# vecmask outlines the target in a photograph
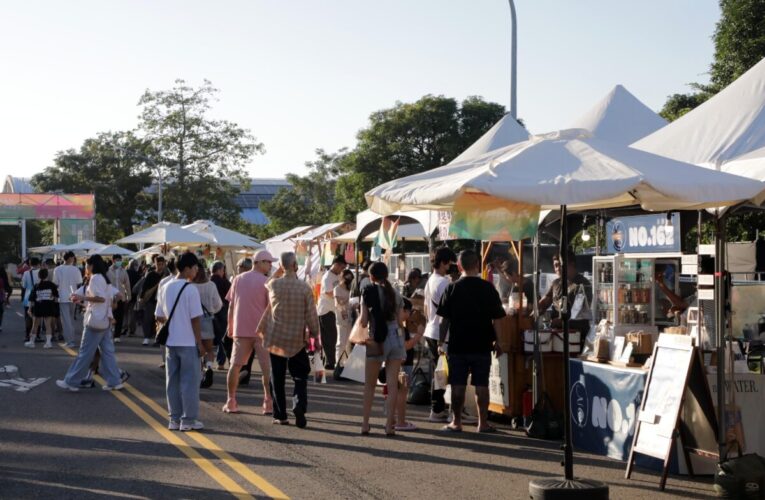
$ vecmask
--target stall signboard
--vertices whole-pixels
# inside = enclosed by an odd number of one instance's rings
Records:
[[[637,412],[641,403],[646,377],[646,373],[638,370],[626,370],[572,359],[569,364],[572,383],[569,393],[571,414],[570,413],[573,443],[576,449],[588,451],[620,460],[627,460],[632,444]]]
[[[608,253],[676,253],[681,251],[680,218],[678,213],[672,213],[669,220],[666,214],[661,214],[638,216],[622,217],[610,220],[606,225],[606,240]]]

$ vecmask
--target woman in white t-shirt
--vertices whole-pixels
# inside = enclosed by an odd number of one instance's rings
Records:
[[[345,351],[348,356],[350,351],[348,342],[352,325],[351,321],[350,298],[350,293],[354,275],[350,270],[347,269],[342,272],[340,282],[334,289],[334,296],[336,311],[336,324],[338,332],[338,338],[335,353],[335,359],[339,362],[341,354]]]
[[[213,343],[215,336],[213,324],[213,317],[222,307],[222,301],[215,284],[209,280],[206,269],[204,265],[204,261],[200,261],[196,276],[194,280],[194,284],[199,293],[203,312],[203,316],[201,322],[201,337],[204,350],[201,354],[204,360],[203,375],[201,386],[203,388],[209,388],[213,382],[213,363],[215,355]]]
[[[98,349],[100,352],[100,364],[99,373],[106,379],[107,385],[101,387],[105,390],[119,390],[123,388],[119,369],[117,365],[111,328],[112,318],[112,313],[111,309],[114,292],[106,277],[107,265],[99,255],[93,255],[87,259],[87,272],[90,277],[87,285],[70,296],[72,302],[85,304],[85,314],[83,320],[83,334],[78,355],[63,379],[55,381],[60,388],[74,392],[78,391],[81,382],[86,379],[90,364]]]

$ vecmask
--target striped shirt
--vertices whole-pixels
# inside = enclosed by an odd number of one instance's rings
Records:
[[[265,312],[257,331],[264,333],[265,347],[272,353],[279,356],[290,358],[300,352],[306,346],[308,339],[306,328],[310,331],[310,335],[316,338],[319,334],[319,323],[312,290],[308,284],[300,280],[294,272],[288,272],[284,277],[269,281],[266,285],[269,296],[269,307]]]

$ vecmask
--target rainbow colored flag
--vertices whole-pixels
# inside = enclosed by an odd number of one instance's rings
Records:
[[[508,201],[501,201],[494,197],[481,193],[465,193],[456,200],[453,207],[449,233],[459,239],[471,239],[485,241],[516,241],[532,237],[536,234],[540,210],[538,206]]]
[[[376,245],[385,250],[393,250],[397,242],[397,235],[400,219],[398,218],[394,221],[388,217],[383,217],[380,228],[375,240],[375,245]]]

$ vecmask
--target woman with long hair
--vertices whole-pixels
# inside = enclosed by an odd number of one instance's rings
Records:
[[[203,312],[203,316],[201,320],[201,338],[204,351],[200,353],[203,359],[203,374],[201,382],[201,388],[209,388],[213,382],[213,370],[212,368],[215,355],[213,343],[215,336],[213,321],[215,315],[222,307],[222,302],[218,293],[217,286],[209,278],[203,261],[201,261],[193,282],[199,293]]]
[[[401,365],[406,356],[404,341],[399,329],[400,316],[404,301],[388,281],[388,268],[384,263],[376,262],[369,268],[371,284],[362,291],[361,308],[361,326],[369,328],[369,337],[366,343],[366,363],[363,408],[362,435],[369,435],[370,427],[369,421],[379,372],[384,361],[387,381],[397,381]],[[390,383],[388,390],[385,432],[387,436],[395,436],[395,408],[398,396],[398,388],[396,383]]]
[[[336,309],[336,322],[338,333],[338,338],[336,346],[336,351],[335,358],[339,363],[342,353],[350,354],[349,343],[350,332],[352,325],[351,320],[350,297],[352,282],[354,277],[352,271],[347,269],[342,271],[340,283],[334,289],[334,298]]]
[[[108,269],[107,265],[99,255],[92,255],[87,260],[87,273],[90,277],[87,284],[70,296],[72,302],[85,304],[85,312],[83,320],[83,334],[78,355],[63,379],[56,381],[57,387],[74,392],[79,390],[80,383],[87,377],[91,361],[95,355],[96,350],[100,350],[100,365],[99,372],[106,380],[107,384],[101,387],[105,390],[119,390],[123,388],[120,371],[117,365],[112,333],[112,302],[116,291],[109,284],[106,274]]]

